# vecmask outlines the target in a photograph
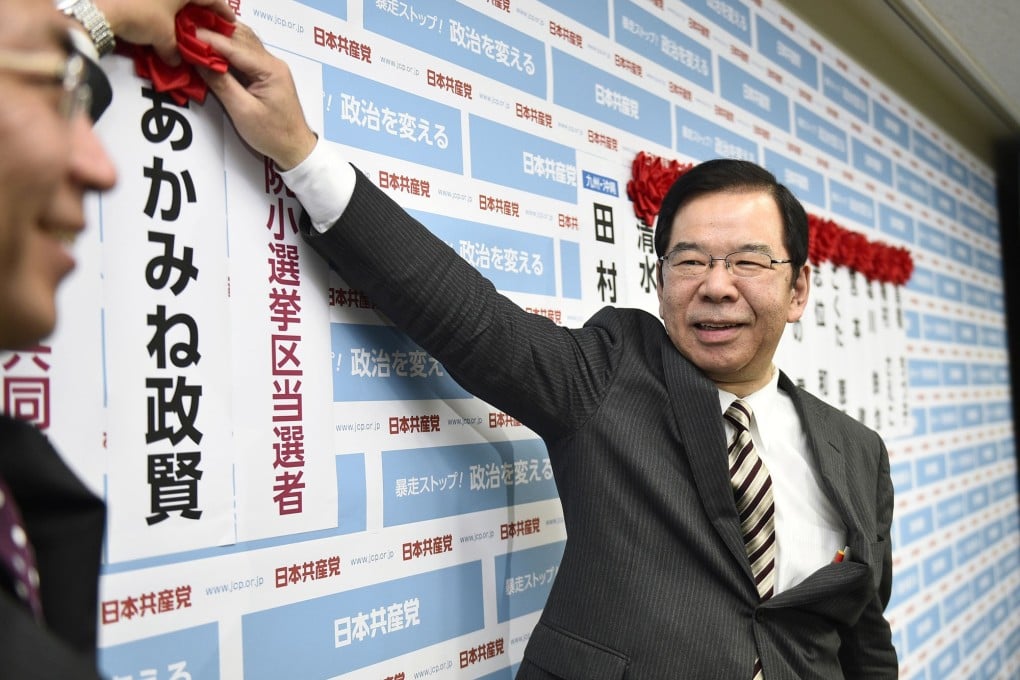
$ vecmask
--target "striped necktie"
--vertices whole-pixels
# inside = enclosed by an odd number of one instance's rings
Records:
[[[750,431],[751,410],[744,401],[736,400],[728,408],[723,416],[735,427],[735,436],[727,449],[732,483],[745,546],[758,593],[763,602],[774,595],[775,573],[775,547],[774,508],[771,477],[764,463],[755,451]],[[760,658],[756,656],[752,680],[759,680],[763,677]]]

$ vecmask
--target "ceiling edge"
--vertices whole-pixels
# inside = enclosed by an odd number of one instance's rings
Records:
[[[1001,90],[999,86],[919,0],[884,0],[887,5],[926,45],[983,103],[992,113],[1014,132],[1020,132],[1020,111]]]

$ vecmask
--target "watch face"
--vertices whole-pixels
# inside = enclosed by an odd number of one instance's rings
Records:
[[[77,4],[79,0],[59,0],[56,5],[57,9],[62,12],[68,12],[73,6]]]

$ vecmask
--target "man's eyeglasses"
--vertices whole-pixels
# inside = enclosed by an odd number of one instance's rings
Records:
[[[63,91],[59,103],[59,113],[69,120],[82,113],[91,113],[92,99],[92,90],[89,80],[89,60],[74,48],[70,48],[66,55],[55,52],[31,52],[0,49],[0,70],[5,70],[44,80],[48,80],[61,86]]]
[[[667,266],[669,271],[685,278],[693,278],[705,275],[716,261],[724,262],[726,267],[733,275],[744,278],[752,278],[772,269],[774,265],[792,263],[790,259],[776,260],[764,252],[748,250],[734,252],[722,257],[714,257],[698,249],[686,248],[672,251],[659,259],[660,266]]]

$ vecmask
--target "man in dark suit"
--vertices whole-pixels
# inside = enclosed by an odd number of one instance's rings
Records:
[[[207,36],[247,79],[209,75],[210,84],[248,143],[275,160],[306,210],[302,223],[306,240],[351,284],[363,289],[389,318],[442,363],[463,387],[523,422],[545,439],[560,495],[568,536],[558,575],[520,666],[518,679],[713,678],[896,678],[897,661],[884,611],[891,585],[890,526],[893,502],[887,452],[878,434],[794,386],[771,362],[786,323],[800,319],[808,297],[807,222],[803,207],[767,171],[747,162],[723,160],[700,164],[677,182],[664,200],[657,227],[659,319],[639,310],[604,308],[579,329],[561,328],[545,317],[525,313],[325,144],[318,142],[305,123],[286,65],[269,55],[243,26],[231,40]]]
[[[60,3],[67,14],[56,12],[53,0],[7,0],[0,4],[0,159],[0,349],[18,350],[37,346],[53,329],[56,322],[55,289],[75,264],[67,247],[84,228],[83,194],[112,187],[116,173],[91,127],[109,99],[109,85],[94,59],[111,47],[114,34],[138,43],[158,45],[162,55],[174,53],[174,16],[186,0],[99,0],[100,10],[86,0]],[[87,489],[61,459],[44,435],[32,426],[0,414],[0,676],[17,680],[99,678],[95,660],[99,565],[105,514],[104,504]],[[233,16],[224,0],[199,0],[225,16]]]

